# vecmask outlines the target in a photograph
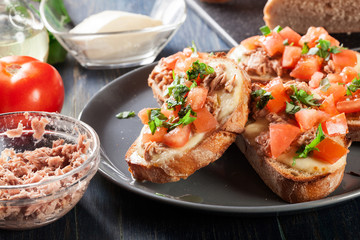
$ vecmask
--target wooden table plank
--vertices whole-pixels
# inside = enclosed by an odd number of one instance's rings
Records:
[[[113,239],[359,239],[360,225],[359,209],[360,199],[356,199],[334,206],[322,209],[293,214],[277,216],[248,216],[210,213],[203,211],[184,208],[166,204],[143,197],[128,191],[109,181],[98,173],[91,182],[87,191],[75,208],[58,221],[44,227],[32,230],[22,231],[0,231],[0,239],[23,239],[38,240],[42,239],[61,240],[74,239],[79,240],[98,239],[102,240]],[[99,89],[119,76],[135,68],[108,70],[88,70],[81,67],[72,57],[68,56],[66,62],[55,66],[60,72],[64,80],[66,95],[66,99],[62,113],[70,116],[77,117],[83,107]],[[200,51],[212,51],[225,50],[230,48],[195,13],[189,10],[187,20],[172,40],[161,53],[158,59],[163,56],[167,56],[181,50],[195,41]],[[259,11],[262,1],[255,4],[256,9],[247,8],[247,11]],[[251,0],[243,0],[241,7],[247,7]],[[251,27],[242,25],[247,24],[254,28],[253,23],[245,21],[240,27]],[[242,31],[243,36],[253,34],[246,31]],[[250,21],[260,22],[259,17]]]

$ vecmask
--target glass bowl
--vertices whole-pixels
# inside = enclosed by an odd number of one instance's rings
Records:
[[[104,69],[136,66],[148,64],[154,61],[156,57],[174,35],[178,29],[186,19],[186,5],[184,0],[130,0],[104,1],[94,0],[80,1],[64,0],[64,7],[61,7],[58,0],[42,0],[40,6],[40,14],[45,26],[56,38],[67,51],[83,66],[90,69]],[[148,27],[147,22],[153,22],[148,20],[138,20],[147,27],[136,30],[128,30],[133,28],[129,28],[125,31],[114,31],[114,26],[118,26],[124,23],[132,23],[136,20],[125,17],[119,20],[115,12],[107,12],[98,19],[88,23],[88,26],[74,33],[73,28],[90,16],[110,10],[144,15],[160,21],[161,19],[162,25],[152,26]],[[66,10],[70,18],[69,20],[66,16]],[[107,26],[101,26],[102,23]]]
[[[100,147],[99,139],[95,131],[86,124],[73,118],[54,113],[38,112],[16,112],[12,113],[0,114],[0,148],[1,152],[0,163],[0,228],[18,230],[36,228],[50,223],[60,218],[73,208],[83,195],[87,188],[90,181],[97,171],[100,159],[99,151]],[[49,121],[44,128],[39,128],[45,130],[41,138],[36,139],[38,131],[34,131],[32,125],[37,120],[45,119]],[[15,135],[10,135],[9,129],[15,129]],[[23,125],[22,130],[18,126],[19,121]],[[31,155],[36,152],[36,157]],[[17,159],[11,154],[16,154]],[[24,155],[21,159],[19,155]]]

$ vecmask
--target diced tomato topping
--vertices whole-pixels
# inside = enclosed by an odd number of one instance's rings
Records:
[[[347,49],[341,49],[341,52],[335,54],[331,54],[332,59],[335,65],[336,66],[337,66],[341,69],[345,68],[347,66],[352,67],[356,66],[357,62],[357,56],[355,51]]]
[[[277,33],[275,32],[271,32],[271,33],[265,36],[261,36],[260,39],[261,44],[267,53],[270,57],[274,56],[277,54],[282,54],[284,50],[285,47],[283,43],[284,39]]]
[[[346,95],[346,88],[344,85],[340,85],[336,83],[331,83],[329,87],[324,89],[325,88],[322,88],[318,91],[317,91],[320,96],[324,97],[329,96],[332,94],[333,94],[334,100],[335,103],[339,101],[341,99]]]
[[[297,63],[294,69],[290,72],[290,76],[296,78],[303,80],[310,80],[312,76],[315,72],[320,72],[323,60],[323,59],[316,55],[303,55]]]
[[[184,85],[188,87],[189,89],[193,83],[192,81],[185,80]]]
[[[301,53],[302,51],[300,47],[292,46],[285,46],[285,47],[282,59],[282,67],[287,68],[294,68],[299,60],[301,56]]]
[[[208,108],[203,107],[203,108],[196,111],[197,117],[196,115],[196,120],[193,122],[195,129],[196,132],[206,132],[214,129],[217,127],[218,123],[214,116],[206,109]]]
[[[309,82],[309,87],[313,89],[315,89],[319,87],[320,85],[321,80],[324,78],[324,73],[320,72],[316,72],[311,76],[311,80]]]
[[[190,125],[186,125],[186,126],[181,125],[177,127],[164,135],[163,140],[162,142],[166,145],[173,148],[178,148],[184,146],[189,140],[191,129]]]
[[[158,127],[155,132],[156,133],[152,134],[150,129],[148,125],[144,125],[144,129],[145,128],[142,135],[142,142],[144,143],[152,141],[155,142],[163,142],[165,134],[167,133],[167,129],[163,127]]]
[[[295,117],[302,131],[306,131],[328,119],[330,116],[326,113],[322,111],[313,109],[303,109],[295,113]]]
[[[348,128],[347,121],[346,117],[344,113],[341,113],[330,118],[324,122],[323,121],[322,126],[324,133],[328,134],[329,136],[344,135],[348,133]]]
[[[187,98],[187,104],[189,104],[194,111],[201,109],[204,105],[205,104],[208,92],[208,91],[205,87],[197,86],[199,87],[195,87],[190,90],[188,95]]]
[[[289,44],[293,44],[295,46],[300,46],[299,44],[300,38],[301,40],[301,35],[296,32],[289,27],[288,26],[284,28],[279,32],[280,35],[284,40],[287,39]]]
[[[341,78],[340,74],[334,73],[329,73],[327,76],[328,79],[330,83],[342,83],[343,81],[342,76]]]
[[[346,100],[337,102],[336,106],[338,111],[341,112],[345,113],[358,112],[360,111],[360,99],[355,99],[351,100]]]
[[[336,105],[335,103],[333,94],[328,95],[330,96],[325,97],[325,98],[320,107],[320,111],[321,110],[327,113],[332,116],[339,114],[338,109],[337,111]]]
[[[176,106],[172,109],[168,109],[166,103],[164,103],[161,108],[161,113],[165,115],[168,118],[172,117],[170,116],[177,117],[178,115],[179,110],[180,112],[181,106]]]
[[[152,109],[150,108],[145,108],[143,109],[138,112],[138,116],[143,124],[148,124],[149,121],[149,117],[148,112]]]
[[[186,57],[190,57],[193,53],[192,49],[190,48],[184,48],[183,52]]]
[[[313,152],[312,150],[312,156],[315,158],[329,163],[332,164],[336,162],[343,156],[348,153],[348,148],[344,147],[330,138],[326,138],[315,147],[319,149],[319,151],[314,150]]]
[[[302,47],[306,41],[307,44],[310,48],[315,47],[317,43],[316,42],[320,37],[321,35],[323,39],[324,37],[324,36],[328,35],[328,32],[322,27],[310,27],[305,35],[303,35],[299,41],[299,43]]]
[[[275,124],[271,123],[269,127],[270,133],[270,145],[271,153],[274,158],[276,158],[282,154],[291,144],[293,141],[300,133],[301,132],[299,128],[293,125],[285,123],[281,123]]]
[[[247,49],[250,50],[254,50],[260,46],[260,40],[259,42],[260,36],[253,36],[251,37],[250,37],[242,41],[241,44],[242,45]]]
[[[163,63],[167,66],[167,68],[172,70],[174,69],[176,64],[179,59],[184,59],[183,53],[181,52],[177,52],[179,53],[174,54],[163,59]]]
[[[352,80],[358,76],[358,72],[352,67],[347,66],[346,67],[345,66],[340,74],[341,78],[342,77],[344,83],[348,83],[353,81]]]
[[[290,102],[290,97],[286,94],[284,85],[283,84],[281,79],[280,78],[276,78],[272,80],[271,80],[265,89],[269,92],[271,92],[271,95],[275,98],[270,100],[269,101],[266,106],[270,112],[278,113],[286,109],[286,101]]]
[[[326,40],[330,42],[330,46],[340,46],[340,42],[331,36],[332,35],[327,34],[323,34],[318,38]]]
[[[181,59],[178,60],[175,65],[174,72],[177,74],[181,73],[185,73],[188,69],[189,70],[193,62],[194,62],[199,59],[197,56],[191,56],[189,57],[188,57]]]

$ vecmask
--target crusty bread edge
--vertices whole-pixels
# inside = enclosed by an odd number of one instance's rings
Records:
[[[236,140],[236,144],[246,157],[253,168],[261,178],[266,185],[275,193],[284,200],[290,203],[296,203],[316,200],[324,198],[334,191],[340,184],[344,174],[345,164],[346,162],[333,172],[319,175],[315,175],[307,178],[305,177],[300,178],[292,177],[286,173],[279,170],[271,160],[271,158],[259,156],[256,151],[242,135],[239,135]]]
[[[169,161],[170,167],[176,174],[169,175],[163,168],[154,165],[144,160],[140,163],[131,161],[131,156],[137,149],[140,139],[139,138],[134,142],[125,155],[125,160],[128,162],[129,170],[133,175],[133,177],[139,181],[143,181],[145,180],[157,183],[175,182],[181,179],[185,179],[199,169],[206,166],[221,157],[228,147],[235,141],[236,135],[237,134],[225,131],[216,131],[199,143],[199,144],[180,155],[174,161]],[[166,152],[161,153],[166,155]]]
[[[347,121],[349,132],[347,136],[353,141],[356,142],[360,142],[360,115],[357,119],[353,118],[347,118]]]

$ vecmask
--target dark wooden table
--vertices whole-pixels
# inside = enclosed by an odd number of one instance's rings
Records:
[[[298,213],[264,216],[247,216],[241,215],[212,213],[169,205],[140,196],[126,190],[110,182],[99,173],[94,178],[83,198],[71,211],[58,221],[38,229],[22,231],[12,231],[0,230],[0,239],[10,240],[31,239],[82,239],[86,240],[97,239],[105,240],[110,239],[360,239],[360,197],[334,206]],[[65,63],[56,66],[63,78],[65,84],[66,98],[62,113],[70,116],[77,117],[86,103],[99,89],[116,78],[133,69],[101,70],[88,70],[80,66],[72,57],[68,56]],[[164,56],[180,51],[194,40],[201,51],[208,51],[225,50],[231,47],[227,42],[199,17],[192,9],[188,9],[188,15],[187,20],[172,40],[161,53],[159,57]],[[261,12],[265,1],[243,0],[237,7],[238,14],[243,16],[235,35],[237,41],[256,33],[259,26],[263,24]],[[207,11],[214,9],[215,17],[222,25],[226,24],[219,14],[222,8],[229,8],[229,6],[208,6],[201,4]]]

